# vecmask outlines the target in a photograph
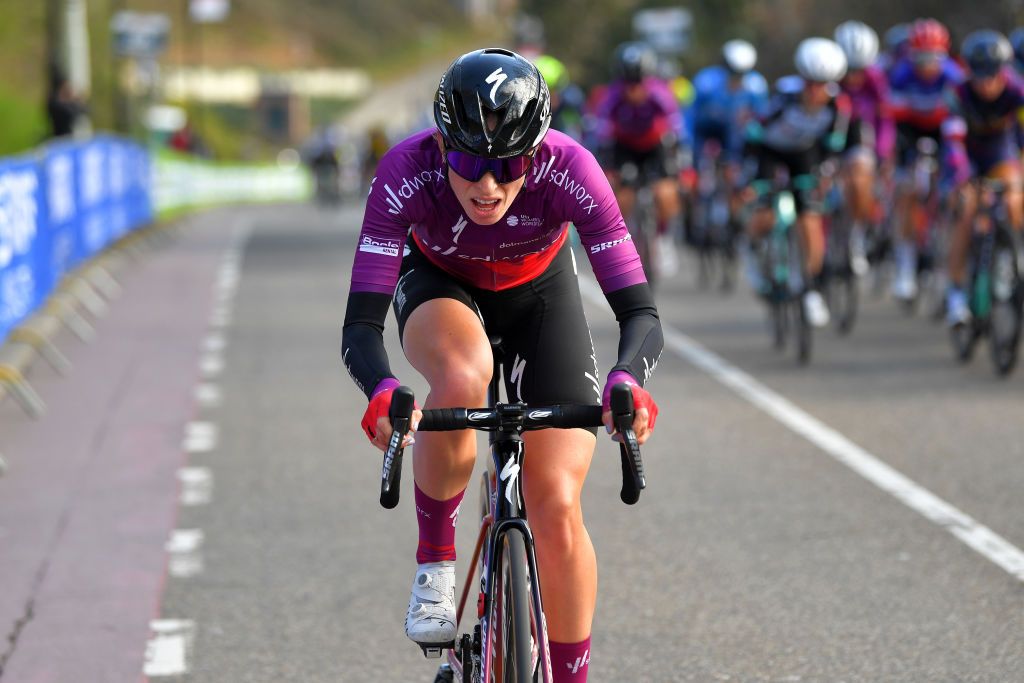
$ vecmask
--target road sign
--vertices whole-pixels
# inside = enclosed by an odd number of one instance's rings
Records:
[[[690,11],[681,7],[674,8],[661,8],[638,11],[633,18],[633,28],[638,37],[651,44],[658,53],[675,55],[683,53],[689,48],[691,41],[691,33],[693,21]]]
[[[197,23],[217,23],[225,20],[230,12],[230,0],[190,0],[189,6],[191,19]]]
[[[115,14],[111,20],[110,26],[113,38],[113,45],[115,53],[121,56],[139,58],[154,58],[163,52],[166,47],[170,23],[167,15],[156,13],[141,13],[130,11],[120,11]]]

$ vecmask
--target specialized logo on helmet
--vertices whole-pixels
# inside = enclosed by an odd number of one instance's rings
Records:
[[[438,102],[440,114],[443,121],[451,126],[452,121],[448,112],[444,96],[444,75],[442,75],[438,89]]]
[[[497,105],[496,98],[496,92],[499,86],[507,79],[507,75],[503,73],[502,69],[500,66],[485,79],[485,83],[493,83],[490,93],[490,97],[495,105]]]

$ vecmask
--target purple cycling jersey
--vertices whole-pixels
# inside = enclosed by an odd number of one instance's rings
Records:
[[[841,84],[844,93],[849,97],[852,107],[851,125],[861,125],[866,124],[871,127],[874,137],[874,149],[879,159],[888,159],[892,155],[896,137],[895,125],[890,112],[890,100],[888,83],[884,72],[875,66],[871,66],[863,70],[863,78],[858,86],[854,87],[849,77],[845,78]]]
[[[669,87],[664,81],[654,78],[644,78],[643,85],[646,91],[646,98],[634,104],[626,95],[627,84],[619,80],[610,84],[596,109],[599,126],[598,135],[602,143],[613,142],[640,152],[650,151],[658,147],[666,133],[674,133],[680,140],[683,135],[683,121],[676,98]]]
[[[1024,87],[1005,70],[1006,85],[997,98],[990,100],[982,99],[969,82],[961,84],[949,94],[950,118],[943,124],[943,133],[949,150],[945,160],[946,170],[957,183],[968,180],[972,171],[979,175],[986,175],[997,166],[1005,162],[1019,163],[1020,149],[1018,137],[1018,115],[1024,106]]]
[[[371,187],[352,273],[352,292],[394,293],[405,245],[410,232],[425,255],[438,267],[473,286],[494,291],[516,286],[541,274],[565,240],[569,221],[574,224],[605,294],[645,281],[642,266],[606,177],[591,154],[569,136],[551,129],[538,150],[522,189],[498,224],[483,226],[469,221],[448,182],[446,167],[432,128],[413,135],[394,147],[382,159]]]

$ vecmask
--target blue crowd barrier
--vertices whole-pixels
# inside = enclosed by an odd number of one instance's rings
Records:
[[[61,282],[64,275],[127,233],[151,222],[153,218],[151,158],[147,150],[134,142],[112,136],[98,136],[85,141],[55,142],[25,156],[0,159],[0,344],[11,330],[35,310]]]

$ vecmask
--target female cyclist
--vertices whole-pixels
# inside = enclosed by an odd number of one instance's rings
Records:
[[[343,360],[353,378],[370,400],[361,425],[372,443],[383,450],[392,434],[388,414],[392,392],[400,384],[390,370],[381,333],[392,298],[403,351],[430,386],[424,407],[482,406],[493,369],[488,334],[502,337],[505,357],[504,382],[510,399],[530,403],[604,403],[606,427],[610,433],[609,388],[620,381],[631,384],[637,410],[634,428],[642,444],[654,428],[658,407],[642,387],[657,363],[663,343],[658,315],[638,257],[605,176],[591,154],[566,135],[550,130],[550,94],[536,67],[518,54],[498,48],[464,54],[442,75],[434,105],[435,128],[418,133],[395,146],[383,158],[372,183],[354,263],[342,343]],[[523,436],[532,457],[524,460],[524,493],[534,535],[556,681],[586,681],[592,619],[596,600],[596,557],[582,518],[580,495],[596,443],[594,433],[576,429],[529,432]],[[414,455],[415,498],[419,531],[416,572],[406,622],[406,634],[420,645],[450,644],[456,633],[454,597],[455,520],[474,465],[477,439],[469,432],[417,434]],[[618,358],[601,390],[595,355],[578,288],[575,261],[568,238],[568,223],[572,221],[620,327]]]

